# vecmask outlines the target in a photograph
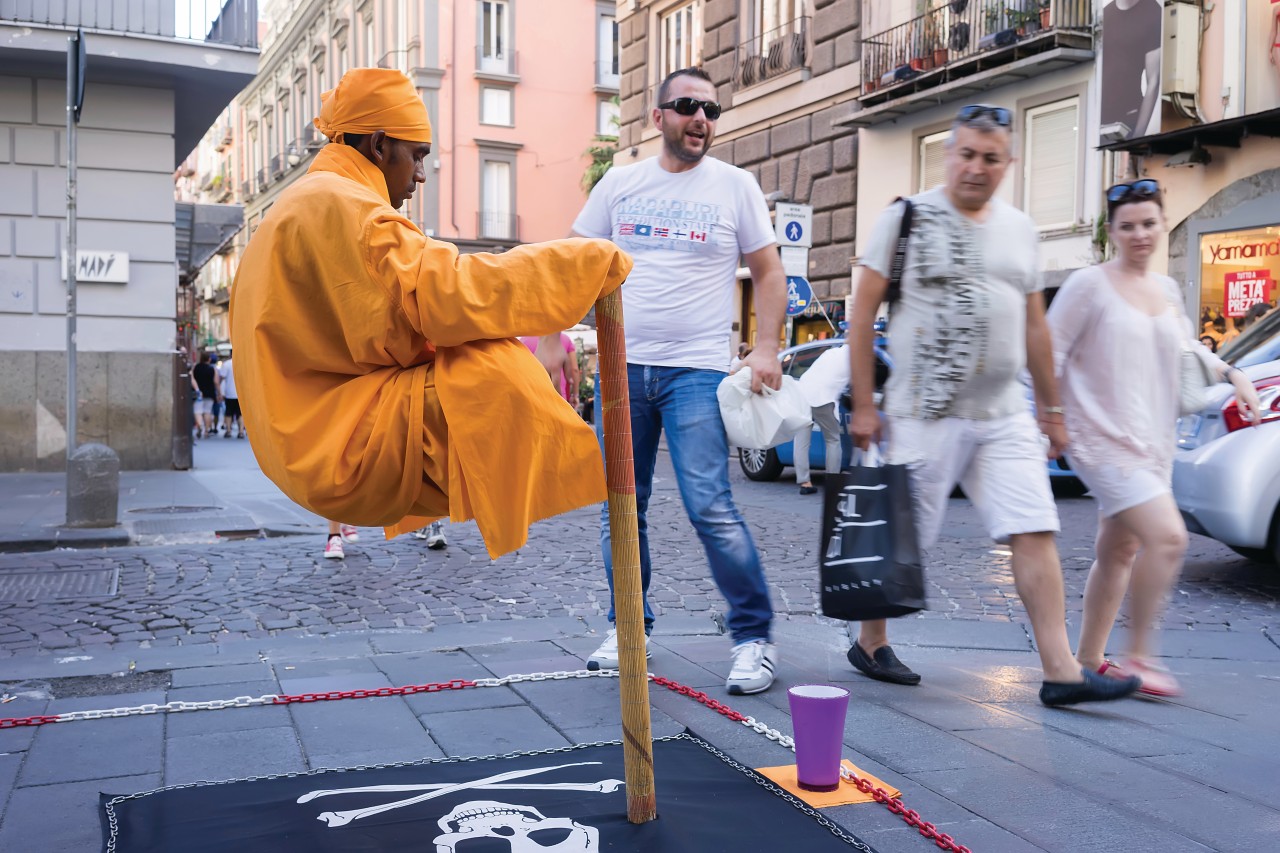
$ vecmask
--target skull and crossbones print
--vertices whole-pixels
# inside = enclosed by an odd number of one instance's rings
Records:
[[[464,842],[479,838],[505,839],[512,853],[593,853],[598,850],[598,830],[564,817],[547,817],[534,807],[487,800],[477,800],[460,804],[437,822],[442,833],[434,839],[437,853],[465,853]],[[602,762],[579,762],[503,773],[464,782],[411,785],[384,785],[310,791],[296,800],[301,805],[322,797],[350,794],[425,792],[409,798],[360,809],[323,812],[316,817],[332,828],[345,826],[357,820],[467,790],[575,791],[611,794],[624,784],[620,779],[604,779],[597,782],[534,783],[517,780],[565,768],[598,765]]]

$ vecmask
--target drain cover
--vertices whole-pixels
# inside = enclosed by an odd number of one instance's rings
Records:
[[[131,513],[142,514],[154,514],[161,515],[182,514],[223,511],[223,507],[217,506],[172,506],[134,508],[127,511]]]
[[[34,571],[0,570],[0,602],[49,601],[111,596],[116,594],[118,582],[118,568]]]

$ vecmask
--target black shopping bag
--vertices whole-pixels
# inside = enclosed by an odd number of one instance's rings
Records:
[[[892,618],[926,608],[922,561],[915,528],[908,469],[900,465],[856,466],[838,475],[826,475],[820,557],[821,612],[828,617],[851,621]]]

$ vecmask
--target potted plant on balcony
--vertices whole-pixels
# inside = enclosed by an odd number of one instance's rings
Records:
[[[930,11],[925,20],[925,40],[932,53],[932,63],[934,68],[940,68],[948,63],[948,49],[943,37],[940,17],[942,9]]]
[[[1040,0],[1039,13],[1039,21],[1041,29],[1046,30],[1050,28],[1052,15],[1051,0]]]
[[[918,72],[933,69],[933,58],[932,47],[928,33],[928,16],[917,19],[911,26],[911,56],[909,63],[911,69]]]

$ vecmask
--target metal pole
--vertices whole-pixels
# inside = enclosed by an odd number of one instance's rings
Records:
[[[66,349],[67,371],[66,420],[66,451],[68,467],[77,445],[77,420],[76,303],[77,252],[76,215],[77,148],[75,106],[78,71],[77,64],[79,34],[69,37],[67,59],[67,103],[66,107],[67,157],[66,245],[65,256],[66,278]]]
[[[635,482],[621,293],[616,290],[596,302],[601,397],[609,513],[614,577],[614,596],[619,654],[621,707],[628,820],[635,825],[657,818],[642,591]]]

